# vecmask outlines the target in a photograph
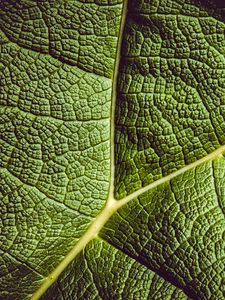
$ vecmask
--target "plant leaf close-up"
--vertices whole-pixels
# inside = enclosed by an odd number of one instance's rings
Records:
[[[184,299],[225,300],[225,5],[225,1],[205,0],[1,0],[0,66],[1,70],[0,95],[0,300],[50,299],[67,300],[97,299],[110,300],[180,300]]]

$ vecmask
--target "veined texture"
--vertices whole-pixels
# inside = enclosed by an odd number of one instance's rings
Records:
[[[225,296],[225,218],[225,94],[225,5],[213,0],[136,0],[121,1],[107,0],[11,1],[1,0],[0,5],[1,20],[0,59],[1,77],[0,122],[0,300],[44,299],[71,300],[90,299],[179,300],[183,299],[222,300]]]

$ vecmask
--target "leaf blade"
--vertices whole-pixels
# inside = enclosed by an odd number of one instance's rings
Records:
[[[171,196],[166,181],[174,182],[179,178],[213,162],[216,166],[209,176],[211,187],[213,178],[217,177],[211,190],[222,195],[216,204],[218,215],[223,215],[223,194],[224,184],[218,184],[218,177],[222,183],[223,168],[219,167],[216,156],[222,153],[224,141],[224,51],[225,47],[224,32],[224,10],[216,7],[216,1],[209,3],[192,1],[180,6],[180,1],[155,2],[129,1],[119,79],[116,66],[112,78],[121,7],[117,2],[93,1],[82,3],[76,1],[31,3],[24,1],[17,3],[4,0],[2,26],[5,33],[2,37],[3,66],[5,81],[3,85],[4,96],[0,107],[2,122],[0,136],[3,140],[1,144],[1,163],[11,174],[1,169],[2,186],[0,190],[3,215],[3,249],[16,256],[20,262],[15,264],[22,273],[13,272],[15,263],[11,258],[13,282],[20,282],[23,286],[27,280],[32,282],[31,286],[22,290],[12,286],[4,272],[0,297],[19,298],[29,297],[37,285],[46,282],[54,273],[61,276],[48,292],[64,297],[57,285],[67,271],[78,267],[73,263],[64,269],[74,258],[79,267],[78,258],[83,259],[78,253],[90,242],[84,250],[89,260],[94,256],[96,264],[92,265],[92,284],[97,279],[100,283],[87,297],[118,298],[122,295],[132,297],[187,298],[176,286],[181,287],[189,296],[210,299],[215,296],[222,297],[223,267],[218,265],[208,269],[222,273],[210,282],[201,278],[189,284],[189,273],[196,274],[197,266],[191,267],[191,259],[187,250],[187,267],[182,269],[170,252],[173,227],[173,223],[164,229],[167,240],[165,255],[177,269],[171,276],[174,286],[155,275],[158,286],[144,288],[140,278],[131,278],[121,292],[118,279],[112,288],[108,276],[98,274],[98,265],[107,262],[103,269],[106,273],[110,255],[116,252],[121,262],[139,260],[142,255],[131,251],[137,247],[151,247],[154,240],[149,239],[138,243],[131,239],[131,250],[126,243],[128,236],[124,235],[123,253],[95,237],[104,224],[117,209],[121,214],[134,202],[134,196],[140,196],[144,192],[149,195],[159,189],[168,196],[164,203],[170,202]],[[163,265],[159,257],[152,251],[155,260],[148,258],[144,264],[166,278],[171,274],[167,265],[163,266],[164,274],[153,264]],[[216,242],[215,233],[220,235],[224,225],[222,219],[209,231],[211,248]],[[117,212],[109,221],[111,228],[108,232],[105,228],[100,234],[109,238],[115,225],[121,226]],[[115,116],[110,115],[110,98],[113,85],[112,97],[114,101],[118,87],[118,100]],[[222,254],[203,248],[204,252],[212,262],[215,255],[222,258]],[[179,239],[183,239],[182,218],[175,224]],[[154,273],[134,262],[135,266],[132,272]],[[114,181],[114,151],[116,156],[115,183],[116,199],[124,198],[117,203],[113,197]],[[116,123],[115,148],[111,145],[111,158],[109,149],[114,137],[113,119]],[[144,224],[145,216],[141,216],[140,223],[147,231],[146,236],[152,233]],[[131,93],[127,87],[127,74],[132,76]],[[118,274],[120,280],[129,275],[125,269]],[[123,244],[113,238],[109,241],[118,248]],[[97,249],[108,249],[102,255],[103,261],[98,256]],[[159,80],[159,90],[152,88],[152,81]],[[159,57],[152,57],[152,51],[159,51],[158,43],[161,47]],[[65,165],[68,169],[70,185],[66,184]],[[207,218],[213,222],[218,216],[213,212]],[[163,122],[154,127],[160,114],[164,118]],[[154,197],[147,197],[149,206],[154,204]],[[203,223],[199,230],[203,232],[201,239],[206,237]],[[141,50],[139,43],[142,39],[143,34],[145,46]],[[135,221],[135,211],[131,212],[131,222]],[[196,179],[204,190],[206,183]],[[67,292],[74,293],[72,283]],[[117,264],[112,273],[120,272]],[[108,39],[107,29],[112,33],[112,38]],[[115,65],[119,65],[119,55],[118,51]],[[161,163],[152,154],[155,150]],[[151,226],[160,226],[160,219]],[[67,146],[73,153],[67,156]],[[110,292],[104,289],[106,283],[110,288]],[[40,160],[44,161],[44,168],[39,165]],[[186,204],[186,209],[191,209],[193,205]],[[141,91],[143,77],[146,83]],[[39,225],[47,224],[43,231]],[[149,49],[149,43],[157,46]],[[203,255],[195,249],[195,255]],[[207,265],[208,261],[203,257],[202,261]],[[120,32],[119,46],[123,37]],[[40,148],[44,155],[40,159]],[[3,267],[8,266],[4,258]],[[155,129],[153,136],[148,132]],[[208,199],[201,197],[201,203]],[[12,21],[17,18],[16,26]],[[36,24],[39,30],[32,28]],[[163,216],[167,218],[167,210]]]

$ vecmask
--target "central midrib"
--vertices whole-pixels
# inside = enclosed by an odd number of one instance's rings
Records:
[[[110,161],[110,179],[109,194],[108,198],[113,198],[114,196],[114,189],[115,167],[115,153],[114,144],[115,120],[115,111],[117,96],[117,86],[119,71],[120,58],[121,54],[123,35],[125,24],[127,14],[127,10],[128,0],[123,0],[122,16],[121,17],[118,41],[114,68],[113,76],[112,89],[111,108],[111,112],[110,117],[111,115],[110,130]]]
[[[114,128],[115,110],[117,91],[116,93],[117,85],[117,80],[119,72],[119,68],[120,56],[123,32],[127,13],[127,0],[123,1],[122,13],[120,27],[120,31],[118,39],[117,50],[113,75],[112,90],[111,120],[110,130],[111,164],[109,195],[104,208],[92,222],[85,233],[76,244],[72,250],[71,250],[51,273],[46,277],[41,285],[31,298],[31,300],[38,300],[58,278],[59,276],[65,269],[86,246],[91,240],[95,238],[108,220],[117,210],[132,200],[138,197],[144,193],[154,188],[191,169],[196,167],[201,164],[214,159],[225,152],[225,144],[213,152],[198,160],[158,180],[119,200],[114,199],[114,181],[115,175],[114,168],[115,170],[114,153]]]

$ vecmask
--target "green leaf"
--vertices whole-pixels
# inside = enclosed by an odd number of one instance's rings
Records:
[[[1,17],[0,52],[1,83],[0,118],[0,300],[39,299],[116,299],[153,299],[178,300],[185,299],[222,300],[225,296],[225,160],[223,155],[225,146],[225,5],[218,1],[188,0],[130,0],[122,2],[121,0],[15,1],[2,0],[0,4]]]

